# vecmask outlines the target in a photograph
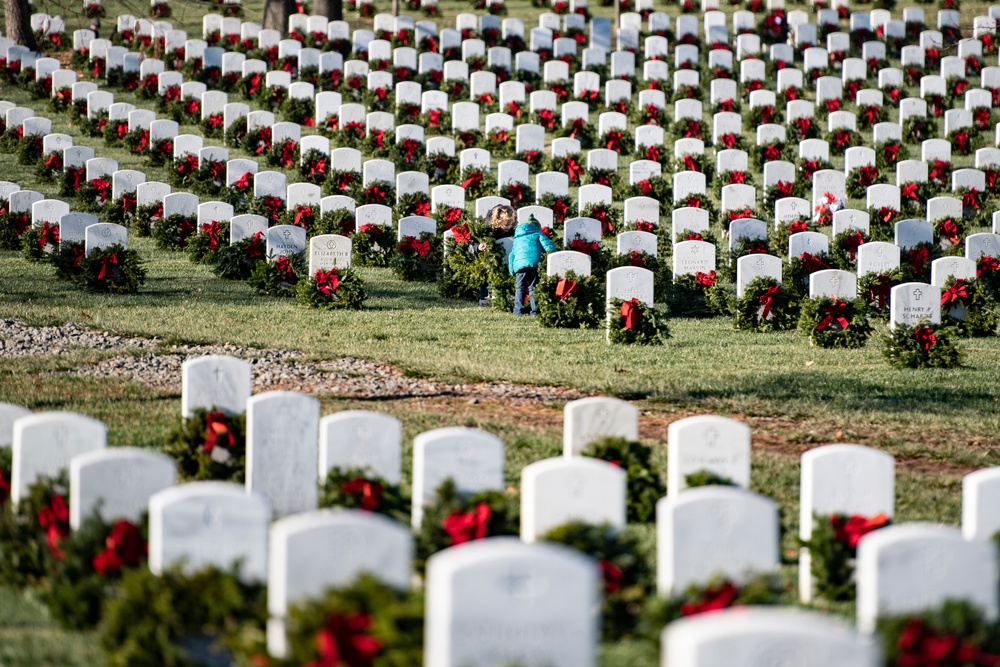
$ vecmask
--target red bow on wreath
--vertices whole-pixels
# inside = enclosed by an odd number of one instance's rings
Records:
[[[128,521],[122,520],[115,523],[105,541],[105,550],[94,557],[92,561],[93,568],[100,574],[105,575],[118,571],[124,567],[137,567],[145,557],[147,552],[147,545],[143,542],[141,533],[138,526]]]
[[[658,146],[653,145],[647,147],[645,153],[645,159],[655,162],[660,162],[660,151]],[[620,146],[620,140],[619,142],[619,148]]]
[[[581,239],[575,239],[571,241],[570,246],[572,250],[589,254],[597,250],[600,245],[596,242],[587,243]]]
[[[684,616],[689,616],[716,611],[727,608],[737,599],[738,589],[728,580],[718,586],[709,588],[704,591],[702,601],[682,604],[680,613]]]
[[[953,244],[958,244],[960,240],[959,237],[957,224],[951,219],[946,219],[940,223],[941,236]]]
[[[920,185],[916,182],[904,184],[901,189],[901,196],[905,199],[910,199],[916,201],[921,201],[920,192]]]
[[[861,515],[855,515],[848,517],[835,514],[830,517],[830,522],[834,530],[836,540],[847,545],[853,549],[857,547],[862,537],[875,530],[888,525],[889,519],[883,512],[869,518]]]
[[[624,573],[618,566],[606,560],[602,560],[598,562],[601,569],[606,594],[613,594],[621,589],[624,578]]]
[[[707,273],[703,272],[696,272],[695,277],[696,284],[703,289],[710,287],[715,286],[716,282],[716,273],[714,270]]]
[[[836,299],[824,310],[825,317],[814,328],[818,331],[824,330],[836,321],[841,330],[849,328],[849,322],[843,315],[847,308],[847,303]]]
[[[306,206],[302,206],[297,209],[293,224],[304,229],[308,229],[308,224],[313,221],[314,215],[312,207]]]
[[[622,132],[618,130],[611,130],[606,135],[606,149],[617,151],[620,151],[622,147]]]
[[[317,288],[323,295],[330,295],[338,289],[340,280],[338,269],[334,268],[328,271],[318,270],[314,276],[314,280]]]
[[[382,650],[382,642],[377,638],[366,634],[372,628],[374,621],[371,615],[358,613],[344,614],[337,613],[329,616],[324,627],[316,634],[316,644],[319,655],[319,660],[308,663],[302,667],[371,667],[374,660]]]
[[[380,506],[383,493],[382,484],[359,477],[351,480],[345,483],[341,486],[341,491],[349,496],[360,497],[360,507],[362,510],[371,511],[377,510]]]
[[[280,256],[275,263],[275,267],[278,272],[289,278],[290,278],[294,275],[294,271],[287,256]]]
[[[565,278],[561,278],[556,285],[555,292],[555,296],[562,302],[574,295],[578,292],[578,283],[574,281]]]
[[[966,281],[962,279],[957,279],[952,286],[945,291],[942,295],[941,301],[941,305],[945,306],[953,303],[957,304],[962,300],[968,299],[968,295]]]
[[[371,135],[374,139],[377,147],[382,148],[384,147],[384,143],[385,131],[376,129],[371,130]]]
[[[781,291],[780,286],[776,285],[768,288],[766,292],[759,297],[760,302],[763,304],[763,309],[761,313],[760,319],[764,320],[768,318],[774,303],[774,299]]]
[[[316,177],[325,178],[327,170],[327,161],[324,159],[310,161],[309,166],[310,176]]]
[[[933,346],[937,344],[937,339],[933,331],[930,327],[919,327],[914,331],[914,336],[918,344],[922,346],[925,351],[930,350]]]
[[[44,165],[47,169],[52,170],[58,170],[62,168],[62,155],[56,152],[52,152],[45,161]]]
[[[137,203],[136,195],[133,193],[122,193],[122,209],[123,213],[128,214],[136,209]]]
[[[483,175],[481,171],[473,171],[466,180],[462,184],[463,189],[478,189],[483,178]]]
[[[909,620],[898,637],[897,646],[899,653],[897,664],[913,666],[959,664],[980,667],[994,667],[1000,663],[1000,656],[987,653],[969,641],[953,635],[940,634],[928,627],[918,617]]]
[[[972,188],[970,191],[963,193],[963,207],[977,210],[980,208],[979,197],[979,192],[976,188]]]
[[[467,225],[456,225],[451,228],[455,242],[460,245],[465,245],[469,243],[471,239],[471,234]],[[450,209],[454,211],[459,209]]]
[[[244,174],[235,182],[234,187],[238,189],[243,190],[249,189],[253,187],[252,179],[254,175],[248,172]]]
[[[891,285],[888,278],[885,274],[881,274],[875,278],[869,291],[869,297],[877,302],[877,306],[878,310],[884,310],[886,303],[891,291]]]
[[[119,264],[116,253],[112,253],[112,254],[101,257],[101,264],[97,279],[100,280],[105,278],[106,276],[110,278],[115,266]]]
[[[918,246],[910,249],[909,253],[910,267],[912,272],[916,274],[922,274],[926,265],[930,258],[929,251],[926,246]]]
[[[807,273],[811,274],[817,271],[830,268],[820,257],[807,252],[805,252],[800,255],[800,260]]]
[[[571,183],[578,183],[583,173],[582,167],[572,158],[567,158],[565,165],[566,172]]]
[[[59,495],[54,495],[49,504],[39,511],[37,518],[40,526],[45,532],[47,541],[50,551],[54,558],[61,561],[66,555],[58,548],[58,544],[62,537],[68,536],[70,532],[69,519],[69,509],[64,498]]]
[[[620,315],[624,318],[624,328],[630,330],[634,329],[641,317],[642,312],[637,297],[630,300],[623,301],[620,311]]]
[[[111,187],[111,183],[103,178],[98,178],[91,181],[91,184],[97,192],[100,202],[104,203],[107,199],[109,195]]]
[[[443,520],[443,527],[450,537],[452,547],[469,541],[483,539],[488,535],[488,523],[492,515],[491,509],[487,503],[480,503],[470,512],[455,511]]]
[[[423,241],[411,236],[407,236],[402,243],[397,246],[401,250],[410,249],[414,250],[420,257],[425,257],[429,254],[431,245],[429,241]]]
[[[56,246],[58,246],[60,242],[60,228],[56,223],[43,222],[38,243],[38,247],[43,248],[49,244]]]
[[[201,229],[202,233],[208,234],[209,240],[209,246],[210,250],[216,250],[220,244],[221,225],[216,221],[211,222],[202,224]]]

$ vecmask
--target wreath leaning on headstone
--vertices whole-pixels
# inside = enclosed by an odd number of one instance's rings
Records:
[[[644,303],[636,298],[628,300],[612,299],[608,305],[608,341],[612,344],[629,345],[633,344],[646,345],[662,345],[670,336],[666,313],[662,309]]]
[[[397,243],[389,264],[398,278],[402,280],[432,282],[437,279],[441,267],[442,257],[441,238],[430,232],[422,232],[419,237],[406,236]]]
[[[624,469],[627,475],[628,503],[627,519],[629,523],[652,523],[655,519],[655,503],[667,493],[661,474],[652,461],[652,448],[639,442],[617,437],[605,437],[593,442],[583,451],[583,455],[590,456],[606,461]]]
[[[960,335],[968,337],[986,337],[996,333],[998,325],[997,303],[993,294],[977,280],[970,281],[961,278],[949,277],[943,287],[941,299],[942,317],[944,323],[954,327]]]
[[[367,297],[364,287],[364,283],[358,274],[349,268],[333,268],[325,271],[320,269],[307,278],[298,282],[295,288],[296,295],[299,302],[310,307],[327,310],[342,309],[361,309]]]
[[[811,536],[808,540],[801,540],[801,546],[809,550],[810,570],[816,595],[830,601],[849,601],[855,598],[854,564],[857,556],[857,547],[862,537],[891,523],[889,517],[881,513],[873,516],[849,515],[835,513],[828,515],[814,515]]]
[[[897,324],[883,340],[883,354],[890,366],[898,368],[955,368],[961,366],[963,358],[962,352],[950,339],[951,328],[938,325],[932,325],[926,322],[921,322],[913,326]]]
[[[92,516],[86,518],[79,528],[59,540],[60,558],[50,558],[52,576],[47,586],[42,589],[42,598],[47,605],[52,616],[66,629],[79,630],[95,627],[101,620],[104,601],[114,595],[125,572],[143,566],[146,562],[148,538],[148,526],[145,513],[137,524],[124,519],[106,521],[95,511]]]
[[[544,327],[571,328],[596,328],[602,318],[603,306],[600,285],[596,276],[579,276],[570,269],[564,277],[554,276],[540,276],[535,289],[535,299],[539,312],[538,322]]]
[[[547,542],[555,542],[578,550],[597,560],[603,578],[602,633],[606,641],[617,641],[634,635],[641,618],[642,604],[653,592],[653,575],[646,559],[642,554],[637,536],[627,531],[616,531],[609,524],[593,525],[578,520],[551,529],[542,539]]]
[[[132,249],[127,249],[121,244],[116,244],[106,248],[94,248],[89,255],[85,254],[83,244],[66,244],[66,246],[52,256],[52,261],[56,268],[57,277],[67,280],[80,289],[89,292],[100,292],[116,294],[136,294],[139,286],[145,283],[146,271],[138,252]]]
[[[306,275],[307,270],[305,251],[289,255],[277,257],[267,261],[258,261],[254,267],[250,276],[247,280],[247,284],[256,289],[261,293],[269,296],[284,297],[290,297],[294,295],[296,286],[302,276]]]
[[[727,316],[731,314],[732,306],[732,296],[717,283],[717,275],[715,271],[675,276],[666,296],[666,301],[671,315],[678,317],[698,317]]]
[[[189,418],[181,420],[168,435],[164,453],[176,460],[181,478],[188,481],[217,480],[243,483],[245,476],[246,438],[245,414],[229,414],[214,406],[210,409],[198,408]]]
[[[826,296],[812,298],[806,297],[802,302],[801,314],[798,325],[800,331],[809,337],[811,344],[825,348],[859,348],[864,346],[873,331],[865,308],[853,300],[847,301]]]
[[[342,468],[334,465],[327,473],[319,489],[319,507],[339,507],[357,509],[385,515],[407,524],[411,515],[411,500],[403,494],[399,485],[390,483],[367,468]]]
[[[879,618],[878,632],[885,642],[886,650],[886,665],[906,665],[927,664],[932,660],[937,665],[972,665],[981,666],[995,664],[1000,660],[1000,636],[996,624],[985,620],[982,610],[965,601],[948,600],[938,607],[919,614],[891,616]]]
[[[650,596],[645,605],[641,627],[644,635],[650,639],[659,638],[665,625],[678,619],[721,610],[737,606],[758,606],[779,604],[783,591],[779,581],[771,574],[754,575],[739,585],[725,578],[717,577],[702,585],[694,584],[678,595],[670,598]]]
[[[792,292],[786,289],[773,278],[767,277],[756,277],[745,287],[743,296],[736,300],[734,328],[739,329],[764,332],[789,330],[795,328],[799,314],[799,305]]]
[[[16,506],[5,498],[0,515],[0,585],[21,588],[39,583],[49,575],[49,563],[54,554],[59,554],[59,542],[70,534],[69,519],[69,484],[68,475],[65,470],[53,478],[42,476],[30,487],[27,496],[21,498]],[[11,470],[11,461],[0,461],[8,474]],[[0,450],[10,452],[10,447]]]
[[[435,500],[425,506],[421,524],[416,537],[416,551],[415,570],[423,574],[427,558],[443,549],[487,537],[506,535],[518,535],[520,531],[520,499],[515,491],[482,491],[468,495],[460,494],[454,482],[450,477],[435,491]]]
[[[268,658],[262,661],[252,659],[246,664],[267,664],[273,667],[298,667],[302,665],[419,665],[423,656],[424,602],[419,592],[397,589],[365,573],[347,587],[327,589],[320,598],[291,606],[286,624],[288,655],[286,659]],[[351,662],[344,662],[344,656],[349,656]]]

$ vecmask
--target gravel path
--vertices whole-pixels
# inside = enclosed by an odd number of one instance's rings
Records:
[[[253,392],[283,389],[318,395],[330,395],[357,398],[396,398],[450,396],[481,400],[497,400],[526,402],[560,402],[578,398],[583,394],[563,388],[502,383],[487,383],[451,385],[428,380],[405,377],[399,369],[386,365],[348,357],[313,364],[302,361],[299,351],[249,348],[231,345],[221,346],[182,345],[169,347],[161,354],[161,341],[156,339],[130,338],[80,327],[73,323],[60,326],[30,327],[15,320],[0,320],[0,358],[57,355],[81,348],[109,351],[120,350],[128,353],[75,369],[75,375],[126,378],[159,390],[180,392],[181,386],[181,365],[188,358],[211,354],[223,354],[247,359],[253,365]]]

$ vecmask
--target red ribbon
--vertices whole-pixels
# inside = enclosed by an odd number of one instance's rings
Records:
[[[826,330],[834,321],[839,325],[841,330],[849,328],[849,322],[843,315],[847,308],[847,303],[835,298],[832,303],[824,310],[825,317],[814,327],[818,331]]]
[[[47,169],[52,170],[57,170],[61,169],[63,164],[62,159],[62,154],[54,152],[49,155],[44,164]]]
[[[61,561],[66,557],[58,547],[59,541],[70,534],[69,517],[69,509],[64,498],[59,495],[54,495],[49,504],[41,509],[37,516],[40,527],[45,531],[47,541],[50,551],[54,558]]]
[[[909,256],[912,272],[916,274],[922,274],[926,265],[930,258],[928,248],[925,246],[910,248]]]
[[[231,448],[235,446],[235,438],[230,430],[224,413],[220,411],[215,412],[211,412],[206,415],[206,428],[205,441],[203,447],[204,453],[211,454],[214,448],[218,445],[222,445]]]
[[[429,254],[431,246],[430,241],[423,241],[411,236],[406,236],[402,242],[396,248],[401,250],[410,249],[415,251],[420,257],[425,257]]]
[[[768,288],[766,292],[758,298],[763,305],[763,308],[760,319],[762,320],[767,319],[771,311],[774,299],[781,291],[779,284]]]
[[[606,133],[606,149],[613,150],[620,153],[622,146],[622,133],[617,130],[612,130]]]
[[[875,278],[869,291],[869,297],[877,301],[877,306],[878,310],[884,310],[886,303],[891,291],[891,285],[888,278],[885,274],[881,274]]]
[[[117,254],[113,253],[112,254],[101,257],[101,266],[97,278],[99,281],[107,276],[110,277],[110,275],[118,264]]]
[[[287,168],[292,166],[294,162],[294,155],[296,147],[295,141],[287,140],[282,145],[280,162],[281,166]]]
[[[844,243],[849,255],[850,260],[854,261],[856,258],[857,251],[860,245],[864,245],[864,238],[862,232],[858,231],[853,231],[855,232],[848,233],[844,239]]]
[[[122,207],[123,213],[128,214],[136,209],[137,203],[136,195],[133,193],[122,193]]]
[[[897,664],[905,666],[925,666],[960,664],[978,667],[994,667],[1000,663],[1000,656],[988,653],[966,639],[954,635],[940,634],[925,625],[920,618],[912,618],[905,625],[897,640],[898,655]]]
[[[202,233],[208,234],[209,240],[209,246],[210,250],[216,250],[220,244],[219,236],[221,232],[221,226],[216,220],[209,223],[202,224],[201,229]]]
[[[890,524],[886,514],[880,513],[870,518],[862,515],[855,515],[848,517],[836,514],[830,516],[830,522],[834,530],[836,540],[855,550],[861,540],[866,534]]]
[[[682,604],[680,613],[684,616],[691,616],[716,611],[730,607],[736,600],[739,590],[728,580],[717,586],[708,588],[702,594],[702,601]]]
[[[336,268],[327,271],[319,270],[315,273],[314,278],[317,288],[323,295],[330,295],[338,289],[340,280],[339,274]]]
[[[360,497],[360,509],[368,511],[374,511],[378,509],[381,503],[383,492],[382,484],[359,477],[351,480],[345,483],[341,486],[341,491],[349,496]]]
[[[297,209],[293,224],[304,229],[308,229],[308,225],[314,220],[314,216],[312,207],[306,206],[299,206]]]
[[[470,512],[455,511],[443,520],[443,527],[450,537],[452,547],[469,541],[483,539],[488,535],[488,523],[492,515],[489,505],[485,503],[480,503]]]
[[[468,225],[458,225],[451,228],[455,242],[460,245],[464,245],[469,243],[471,239],[471,234]],[[450,209],[449,212],[458,210],[460,209]],[[461,214],[460,210],[458,214]]]
[[[96,189],[101,203],[104,203],[107,199],[110,193],[111,183],[105,179],[101,178],[98,178],[91,181],[91,185]]]
[[[371,135],[374,139],[378,148],[382,148],[384,145],[384,140],[385,132],[382,130],[376,129],[371,130]]]
[[[483,178],[483,175],[481,171],[473,171],[466,180],[462,184],[463,189],[478,188]]]
[[[800,255],[800,261],[803,265],[807,273],[811,274],[817,271],[830,268],[821,258],[807,252],[805,252]]]
[[[290,278],[294,275],[294,271],[287,256],[280,256],[275,263],[275,267],[277,271],[285,276]]]
[[[38,247],[43,248],[49,244],[56,246],[58,246],[60,242],[60,227],[55,223],[43,222],[38,243]]]
[[[599,246],[598,242],[586,242],[581,239],[573,239],[570,244],[571,249],[588,254],[590,254],[598,250]]]
[[[249,189],[253,187],[253,181],[252,183],[253,175],[249,171],[243,175],[235,182],[234,187],[238,189],[244,190]]]
[[[92,560],[92,565],[99,574],[104,575],[119,571],[124,567],[136,567],[145,559],[147,552],[147,546],[143,540],[139,527],[128,521],[122,520],[115,523],[105,541],[105,550],[97,555]]]
[[[641,317],[642,312],[637,297],[630,300],[623,301],[620,311],[620,315],[625,319],[623,328],[631,330],[637,325]]]
[[[965,279],[956,279],[952,286],[945,291],[942,295],[941,302],[942,306],[948,305],[954,303],[956,304],[963,300],[968,298],[967,285]]]
[[[320,659],[309,663],[303,667],[372,667],[373,662],[382,650],[382,644],[379,639],[368,634],[375,622],[371,615],[357,613],[345,614],[334,613],[329,616],[324,627],[316,633],[316,644]]]
[[[556,283],[555,296],[562,302],[574,295],[578,292],[578,282],[563,278],[562,278]]]

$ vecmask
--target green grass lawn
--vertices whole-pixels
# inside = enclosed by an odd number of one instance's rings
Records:
[[[52,267],[25,262],[17,253],[0,252],[0,316],[40,324],[70,322],[126,335],[157,336],[168,342],[221,343],[294,349],[313,360],[352,356],[395,365],[409,375],[453,382],[498,381],[562,386],[636,400],[642,412],[641,437],[656,447],[656,461],[666,473],[666,424],[686,415],[711,412],[746,420],[755,433],[752,488],[773,498],[782,506],[785,555],[793,554],[797,527],[798,454],[810,447],[835,441],[864,443],[897,456],[897,521],[926,520],[959,523],[961,475],[977,467],[1000,465],[1000,343],[996,338],[958,342],[966,353],[966,367],[948,371],[893,370],[882,361],[878,336],[860,351],[835,351],[812,348],[798,333],[760,334],[733,331],[731,319],[671,320],[672,338],[665,347],[643,348],[609,347],[602,332],[542,329],[533,320],[440,298],[433,285],[400,282],[388,270],[360,269],[370,297],[364,312],[318,313],[290,301],[259,296],[246,285],[219,280],[206,267],[193,264],[183,254],[157,251],[149,239],[131,238],[130,243],[148,260],[149,280],[138,296],[87,295],[53,279]],[[83,351],[57,357],[14,359],[0,355],[0,400],[23,404],[35,410],[73,410],[107,422],[111,444],[159,448],[179,416],[179,396],[127,381],[71,375],[76,366],[101,360],[106,353]],[[404,466],[408,468],[411,438],[426,429],[459,424],[484,428],[505,438],[508,484],[517,487],[522,466],[561,453],[561,404],[514,409],[492,400],[470,405],[459,399],[351,400],[324,396],[323,414],[344,409],[374,409],[398,416],[405,424]],[[0,589],[0,667],[104,665],[94,634],[65,633],[48,619],[44,607],[29,595]],[[54,131],[64,131],[125,167],[145,171],[149,180],[166,180],[166,169],[147,167],[143,158],[85,137],[21,88],[0,85],[0,96],[54,119]],[[604,665],[657,665],[656,653],[647,646],[625,643],[605,648]],[[51,195],[55,190],[7,154],[0,157],[0,177]],[[175,25],[198,37],[205,4],[173,1]],[[70,30],[81,25],[77,5],[37,2],[36,10],[67,15]],[[147,5],[110,0],[104,35],[118,13],[145,14]],[[530,27],[541,10],[515,0],[507,6]],[[439,26],[451,25],[468,4],[445,0]],[[636,527],[650,556],[655,542],[652,527]],[[986,12],[986,3],[964,3],[963,18]],[[154,104],[117,92],[115,99],[154,109]],[[260,1],[248,3],[246,20],[259,20]],[[783,579],[795,582],[795,564],[783,567]],[[610,16],[613,9],[593,6],[593,14]],[[956,166],[970,166],[972,158],[957,158]],[[372,24],[352,17],[355,28]]]

